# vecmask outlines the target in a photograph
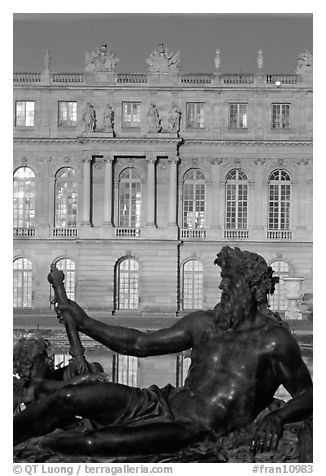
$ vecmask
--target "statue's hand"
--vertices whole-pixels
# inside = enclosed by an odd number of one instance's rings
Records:
[[[68,311],[73,319],[78,330],[82,330],[85,326],[86,322],[89,318],[89,317],[83,309],[75,302],[71,300],[66,304],[57,304],[57,308],[56,311],[58,315],[62,314],[63,311]]]
[[[70,384],[76,385],[81,383],[100,382],[106,382],[108,381],[107,377],[109,376],[103,372],[101,373],[85,373],[81,375],[79,375],[73,378],[70,382]]]
[[[283,426],[280,418],[275,411],[274,413],[269,414],[259,423],[252,441],[250,449],[253,455],[256,453],[259,453],[267,451],[276,451],[278,444],[283,432]]]

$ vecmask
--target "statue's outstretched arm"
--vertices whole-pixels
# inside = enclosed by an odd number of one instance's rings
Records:
[[[184,317],[171,327],[152,332],[145,333],[138,330],[119,326],[113,326],[91,318],[75,302],[71,301],[69,305],[61,308],[70,313],[74,320],[78,330],[113,350],[114,351],[123,354],[141,357],[152,355],[160,355],[183,351],[193,346],[193,335],[199,326],[198,321],[202,325],[203,320],[199,320],[195,313]]]

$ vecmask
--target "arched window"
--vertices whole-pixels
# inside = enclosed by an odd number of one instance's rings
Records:
[[[205,228],[205,176],[199,169],[191,169],[185,173],[183,185],[183,228],[190,229]]]
[[[283,170],[276,170],[270,174],[269,181],[269,200],[268,223],[268,230],[290,230],[290,214],[291,192],[291,180],[289,174]]]
[[[184,310],[195,309],[201,309],[203,304],[203,266],[201,262],[196,259],[190,259],[184,263],[183,267],[182,280],[182,285],[183,307]]]
[[[25,308],[32,307],[32,262],[26,258],[18,258],[14,260],[13,267],[13,308]]]
[[[68,299],[75,300],[76,280],[76,275],[75,262],[68,258],[61,258],[54,262],[56,267],[64,272],[65,277],[64,279],[64,283]],[[52,285],[51,288],[52,290]]]
[[[14,172],[13,191],[13,226],[16,228],[34,228],[35,224],[35,173],[28,167],[20,167]]]
[[[141,178],[136,169],[131,167],[124,170],[120,173],[119,182],[119,227],[126,228],[140,228],[141,208]]]
[[[283,260],[275,260],[268,265],[274,269],[274,276],[279,276],[279,283],[276,284],[274,294],[269,296],[269,303],[272,310],[277,311],[283,311],[287,309],[287,300],[284,293],[284,283],[283,278],[289,276],[289,266],[287,262]]]
[[[77,225],[78,191],[78,187],[77,174],[73,168],[69,167],[65,167],[56,172],[55,183],[55,228],[75,228]]]
[[[225,228],[229,230],[247,230],[248,201],[248,183],[246,174],[240,169],[233,169],[226,175],[226,203],[225,224]]]
[[[117,309],[138,309],[139,303],[139,263],[133,258],[130,257],[122,259],[117,266]]]

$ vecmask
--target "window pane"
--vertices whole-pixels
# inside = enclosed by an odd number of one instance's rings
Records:
[[[13,227],[20,227],[33,228],[35,225],[35,176],[33,171],[27,167],[21,167],[14,172],[13,191]]]
[[[55,183],[55,227],[60,228],[73,228],[77,226],[78,195],[78,185],[76,172],[71,168],[63,168],[57,172]]]
[[[141,208],[141,179],[134,168],[129,168],[121,172],[119,184],[119,226],[129,228],[140,228]]]
[[[118,291],[118,309],[137,309],[139,300],[139,271],[138,262],[131,258],[127,258],[120,262],[117,269]]]
[[[135,102],[123,102],[122,105],[122,126],[125,127],[140,127],[140,111],[141,103]]]
[[[248,194],[247,176],[241,169],[233,169],[227,174],[226,191],[226,204],[225,225],[226,229],[232,229],[243,230],[247,229]]]
[[[288,301],[285,296],[284,289],[284,282],[283,278],[289,276],[289,264],[282,260],[277,260],[270,264],[274,271],[274,276],[278,276],[281,280],[275,286],[275,290],[274,294],[269,296],[269,303],[272,310],[277,311],[283,311],[287,309],[288,305]]]
[[[198,309],[202,308],[203,302],[203,267],[200,261],[192,259],[186,262],[183,267],[183,309]]]
[[[278,170],[270,174],[269,185],[269,202],[268,225],[269,230],[290,230],[290,218],[291,196],[291,188],[290,183],[284,183],[284,181],[289,182],[290,178],[286,171]]]
[[[26,308],[32,306],[32,262],[25,258],[17,258],[13,264],[13,308]]]
[[[189,128],[204,128],[204,103],[187,103],[186,106],[186,126]]]
[[[17,101],[16,104],[16,111],[15,124],[16,126],[27,127],[33,127],[34,125],[34,101]]]

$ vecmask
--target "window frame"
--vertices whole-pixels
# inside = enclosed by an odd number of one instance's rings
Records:
[[[141,102],[139,101],[122,101],[122,106],[121,125],[123,129],[140,129],[141,127]],[[129,104],[131,109],[130,113],[125,113],[125,106],[128,106]],[[133,111],[133,109],[136,105],[138,110],[135,115]],[[125,120],[126,116],[130,116],[130,121]],[[135,117],[140,118],[135,120]]]
[[[118,226],[121,228],[133,228],[140,229],[141,225],[142,209],[142,184],[141,175],[135,167],[127,167],[120,172],[118,182]],[[122,214],[124,205],[128,207],[126,209],[128,213],[126,215]],[[129,173],[129,177],[122,177],[127,172]],[[135,177],[131,177],[134,172]]]
[[[140,268],[138,260],[132,256],[126,256],[119,260],[116,266],[116,290],[115,297],[116,309],[120,311],[135,311],[139,310],[140,294],[139,285],[140,287]],[[127,269],[122,269],[122,265],[128,262]],[[131,267],[131,262],[136,265],[133,270]],[[137,285],[132,289],[133,282]],[[123,272],[126,276],[122,278]]]
[[[206,178],[204,173],[199,169],[195,168],[191,168],[184,173],[182,185],[182,228],[189,230],[196,230],[205,229],[207,224],[206,221]],[[186,217],[186,213],[191,213],[191,211],[194,215],[193,223],[190,224]],[[186,177],[192,173],[195,177]],[[197,210],[197,208],[201,208],[202,205],[204,210]],[[199,173],[203,177],[196,177]],[[193,189],[191,193],[191,185],[193,185]],[[192,208],[192,210],[186,210],[186,208]]]
[[[13,297],[14,301],[13,304],[13,308],[16,309],[32,308],[33,304],[33,265],[32,261],[24,256],[17,256],[13,261]],[[15,264],[19,261],[22,261],[22,267],[18,268],[15,268]],[[19,303],[23,305],[15,305],[15,299]],[[21,275],[21,280],[16,278],[19,275]],[[25,262],[31,266],[25,267]]]
[[[36,178],[34,170],[27,166],[21,166],[14,171],[13,178],[13,228],[25,228],[32,229],[35,227],[36,213]],[[26,183],[27,177],[21,178],[14,177],[20,169],[29,169],[31,172],[29,180],[33,185],[28,187]],[[20,198],[17,194],[17,188],[19,188],[18,192],[22,193],[24,197]],[[28,208],[26,204],[29,200],[30,205]],[[22,185],[18,187],[20,183]]]
[[[292,182],[290,174],[285,169],[276,169],[269,174],[268,183],[268,206],[267,227],[268,231],[291,231],[291,210],[292,188]],[[272,187],[275,195],[275,189],[279,200],[271,200]],[[277,180],[271,178],[277,171],[279,177]],[[288,200],[282,200],[282,195],[285,195],[288,194]],[[282,173],[287,175],[288,179],[282,179]],[[284,227],[282,227],[282,212],[284,215]],[[284,187],[287,187],[288,191],[284,190]],[[274,222],[274,226],[270,225]],[[276,222],[277,228],[275,225]]]
[[[35,127],[35,100],[32,100],[29,99],[25,100],[15,100],[15,126],[16,128],[31,129]],[[29,117],[32,117],[32,124],[27,124],[28,120],[28,111],[26,111],[26,106],[28,103],[33,104],[33,108],[32,115]],[[24,109],[23,114],[18,114],[17,108],[19,103],[24,104]],[[24,118],[21,122],[17,119],[20,117]]]
[[[228,128],[232,130],[247,130],[248,128],[248,102],[243,101],[237,102],[231,101],[230,103],[229,101],[228,116]],[[232,113],[231,109],[235,106],[236,106],[235,121],[234,120],[232,124],[231,117]],[[244,115],[245,115],[245,121],[246,125],[241,125],[241,120]],[[242,106],[245,106],[245,114],[241,114],[241,110],[240,112]]]
[[[186,102],[186,129],[203,130],[205,129],[205,102],[201,101],[197,101],[195,102]],[[191,108],[195,109],[191,112]],[[197,110],[201,108],[201,110]]]
[[[182,263],[182,287],[181,291],[182,301],[182,310],[187,311],[197,309],[202,309],[204,300],[204,267],[202,261],[198,259],[193,257],[186,260]],[[186,267],[191,265],[191,269],[187,271]],[[195,269],[196,265],[199,265],[200,269]],[[186,286],[186,281],[188,285]],[[190,303],[190,306],[187,304]]]
[[[54,228],[67,229],[73,228],[77,228],[78,224],[78,215],[79,185],[78,174],[73,167],[68,166],[66,167],[62,167],[58,169],[55,175],[54,184]],[[58,197],[58,185],[59,181],[66,183],[75,184],[75,191],[70,189],[71,192],[69,196],[62,197],[69,203],[69,199],[73,199],[72,194],[72,193],[76,193],[75,201],[73,200],[71,206],[71,210],[76,210],[76,213],[66,213],[60,212],[60,207],[58,207],[59,202]],[[75,175],[75,179],[68,179],[64,180],[59,174],[63,175],[62,174],[65,169],[71,169]],[[72,222],[65,225],[63,224],[64,220],[68,221],[70,220]],[[74,220],[71,219],[75,216]]]
[[[272,121],[271,126],[272,130],[288,130],[292,127],[290,127],[291,104],[290,102],[289,102],[280,102],[276,103],[272,103]],[[284,115],[283,109],[287,108],[286,107],[288,108],[288,113]],[[274,109],[278,108],[277,107],[279,108],[279,112],[274,113]]]
[[[289,262],[282,258],[277,258],[269,262],[268,266],[272,267],[274,271],[273,276],[280,278],[279,283],[276,283],[275,288],[274,294],[269,296],[268,302],[272,311],[285,311],[288,305],[288,301],[284,294],[284,283],[282,278],[291,276],[291,268]],[[287,270],[275,269],[275,263],[281,263],[287,265]],[[277,300],[277,307],[272,306]],[[283,294],[281,296],[281,289],[283,290]]]
[[[72,128],[77,126],[77,101],[69,101],[61,100],[59,101],[58,102],[58,119],[57,123],[59,128]],[[62,112],[61,106],[65,104],[66,106],[67,104],[67,119],[62,119]],[[75,119],[71,119],[70,117],[70,113],[69,108],[70,104],[75,106],[75,111],[72,111],[72,115],[75,115]]]
[[[225,230],[248,230],[249,200],[249,187],[247,174],[241,168],[233,168],[226,174],[225,189]],[[227,178],[232,172],[236,172],[236,178]],[[239,179],[240,171],[246,178],[242,179]],[[242,222],[242,227],[239,226],[239,221]],[[231,194],[231,199],[227,198],[229,194]],[[241,220],[238,215],[243,215]],[[245,195],[245,199],[240,197]],[[233,222],[234,220],[234,226],[231,226]]]

